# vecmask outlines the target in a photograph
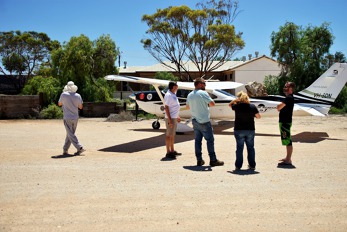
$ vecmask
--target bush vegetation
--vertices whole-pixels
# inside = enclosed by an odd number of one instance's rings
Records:
[[[46,119],[58,119],[63,118],[63,112],[61,108],[57,105],[53,103],[47,107],[42,110],[39,115],[39,118]]]
[[[43,106],[47,106],[53,102],[57,102],[61,93],[63,89],[60,84],[59,80],[55,78],[51,77],[48,77],[36,76],[32,78],[31,78],[24,87],[22,91],[22,94],[27,95],[38,95],[39,93],[43,93]]]

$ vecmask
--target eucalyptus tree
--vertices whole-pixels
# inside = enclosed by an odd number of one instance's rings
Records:
[[[298,89],[304,89],[309,85],[319,76],[325,71],[324,63],[334,38],[329,27],[330,23],[323,23],[320,27],[309,26],[305,28],[298,26],[291,22],[287,22],[285,25],[280,27],[278,32],[273,32],[271,36],[271,45],[270,47],[272,56],[277,58],[277,60],[282,66],[282,71],[279,83],[280,84],[279,88],[282,88],[283,82],[290,80],[295,82]]]
[[[58,78],[63,85],[69,81],[74,81],[79,88],[83,98],[89,101],[102,101],[110,99],[114,90],[114,86],[110,83],[98,79],[102,79],[105,75],[114,74],[118,72],[115,66],[115,62],[118,54],[115,43],[111,40],[110,36],[101,36],[93,42],[86,36],[83,34],[77,37],[71,37],[67,43],[63,44],[61,48],[53,51],[52,54],[52,62],[53,76]]]
[[[105,77],[107,75],[115,74],[119,71],[116,68],[115,63],[118,56],[120,52],[115,43],[110,37],[109,35],[102,35],[93,42],[94,43],[93,62],[93,77],[97,79]]]
[[[93,63],[93,43],[86,35],[81,35],[77,37],[71,37],[70,40],[59,49],[55,51],[53,51],[52,56],[53,66],[55,69],[55,73],[54,75],[60,79],[61,83],[66,83],[70,80],[75,82],[76,85],[82,88],[89,83],[92,71]]]
[[[37,71],[41,64],[49,62],[50,58],[50,52],[54,49],[58,48],[60,45],[58,41],[53,41],[44,33],[40,33],[32,31],[25,32],[15,31],[11,31],[7,32],[0,32],[0,55],[2,59],[2,64],[4,69],[0,67],[0,72],[6,75],[8,74],[13,75],[13,74],[21,76],[21,75],[32,76]],[[5,72],[8,71],[9,73]]]
[[[340,63],[346,63],[346,59],[345,55],[341,52],[335,52],[335,54],[329,54],[325,56],[325,60],[323,61],[324,69],[328,69],[331,65],[337,62]]]
[[[238,1],[230,0],[210,0],[205,3],[201,2],[196,5],[196,9],[192,9],[185,5],[179,6],[173,6],[163,9],[158,9],[153,15],[143,15],[142,21],[148,24],[149,29],[145,33],[149,36],[141,41],[145,49],[160,63],[180,73],[186,73],[189,77],[189,68],[186,64],[190,60],[199,72],[201,76],[216,69],[225,63],[225,61],[230,60],[234,53],[244,47],[244,42],[241,37],[243,33],[237,33],[232,23],[238,14]]]
[[[93,42],[86,36],[83,34],[77,37],[73,37],[59,49],[53,51],[52,58],[55,76],[59,77],[64,84],[68,80],[75,81],[77,85],[83,86],[95,79],[103,77],[109,74],[114,74],[118,71],[115,66],[115,62],[117,57],[117,51],[116,46],[109,36],[101,36]]]
[[[49,64],[50,60],[50,52],[55,49],[59,48],[60,44],[58,41],[53,41],[44,33],[40,33],[32,31],[25,32],[17,31],[10,31],[6,32],[0,32],[0,53],[2,65],[0,67],[0,73],[6,76],[15,76],[22,80],[28,79],[30,77],[36,75],[41,66]],[[23,86],[16,86],[17,88],[21,88]],[[24,80],[22,84],[26,83]],[[25,76],[25,79],[21,78]]]

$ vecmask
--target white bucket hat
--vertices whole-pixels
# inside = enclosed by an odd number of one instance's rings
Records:
[[[77,92],[78,88],[74,83],[73,81],[69,81],[65,87],[64,86],[63,92],[75,92],[73,93]]]

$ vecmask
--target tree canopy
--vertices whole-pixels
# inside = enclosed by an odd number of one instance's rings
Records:
[[[334,54],[329,54],[329,49],[333,43],[334,37],[329,26],[331,25],[325,22],[320,26],[310,26],[304,27],[298,26],[291,22],[287,22],[285,25],[280,27],[278,32],[273,32],[271,36],[271,55],[277,58],[277,60],[282,66],[282,71],[278,80],[275,80],[272,76],[266,77],[265,84],[272,87],[271,91],[274,93],[281,93],[284,82],[289,81],[295,82],[298,91],[307,87],[311,84],[334,63],[339,62],[346,62],[346,56],[341,52],[337,52]],[[347,92],[347,87],[344,87],[334,103],[335,107],[342,109],[343,113],[347,111],[347,104],[346,100]],[[278,87],[277,92],[274,88],[275,84]]]
[[[7,32],[0,32],[0,55],[2,59],[2,62],[4,69],[0,66],[0,72],[5,75],[12,75],[25,76],[29,77],[36,74],[35,72],[39,70],[40,66],[50,62],[50,53],[51,51],[60,47],[60,43],[57,41],[53,41],[44,33],[40,33],[32,31],[25,32],[15,31],[11,31]]]
[[[110,100],[113,89],[108,82],[100,81],[97,80],[107,75],[115,74],[119,71],[115,68],[115,63],[118,53],[115,43],[111,39],[109,35],[99,37],[96,41],[91,41],[86,35],[81,35],[77,37],[73,37],[59,49],[52,51],[52,58],[53,76],[57,77],[62,82],[60,83],[65,84],[69,81],[74,81],[81,91],[81,94],[84,99],[91,101],[99,101],[99,98]],[[107,91],[101,95],[100,91]]]
[[[326,56],[329,54],[329,50],[332,44],[334,38],[329,27],[330,23],[323,23],[320,27],[309,26],[305,28],[298,26],[291,22],[287,22],[285,25],[280,27],[278,32],[273,32],[271,36],[271,55],[277,58],[277,60],[282,66],[282,71],[280,83],[280,89],[284,81],[290,80],[295,82],[298,89],[303,89],[310,85],[313,81],[325,71]]]
[[[18,86],[13,82],[15,88],[25,94],[36,94],[43,91],[45,98],[45,106],[51,101],[55,101],[57,97],[56,93],[61,91],[64,85],[69,81],[74,81],[79,88],[81,94],[86,100],[93,101],[111,101],[114,88],[114,84],[101,80],[106,75],[118,73],[115,63],[119,51],[109,35],[103,35],[93,41],[83,34],[77,37],[73,37],[62,45],[57,41],[52,41],[46,34],[32,31],[27,32],[14,31],[0,32],[0,53],[2,64],[0,67],[0,72],[5,75],[14,76],[19,76],[22,84]],[[36,79],[31,77],[37,76]],[[22,89],[23,87],[26,82],[26,86]]]
[[[92,76],[93,58],[93,43],[88,37],[84,35],[80,35],[79,37],[73,37],[64,45],[59,49],[53,51],[52,55],[52,59],[54,70],[54,76],[58,77],[62,83],[67,83],[67,81],[74,81],[76,85],[82,88],[89,83]]]
[[[334,54],[328,54],[325,56],[325,60],[323,60],[323,65],[325,70],[326,70],[333,64],[337,62],[340,63],[346,63],[346,59],[345,55],[341,52],[337,52]]]
[[[143,15],[142,21],[146,22],[149,27],[147,31],[148,38],[141,40],[145,49],[159,62],[175,71],[189,75],[189,67],[185,66],[186,61],[192,61],[199,71],[201,76],[206,73],[214,70],[223,65],[225,61],[230,60],[233,54],[237,51],[242,49],[245,44],[241,37],[243,33],[236,33],[234,25],[231,24],[238,13],[238,1],[230,0],[211,0],[206,3],[201,2],[197,4],[197,9],[192,9],[187,6],[173,6],[163,9],[158,9],[157,12],[151,15]]]

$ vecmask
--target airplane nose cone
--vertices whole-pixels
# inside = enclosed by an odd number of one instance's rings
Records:
[[[136,100],[136,95],[135,94],[131,94],[130,96],[129,94],[129,98],[134,99],[132,100]]]

